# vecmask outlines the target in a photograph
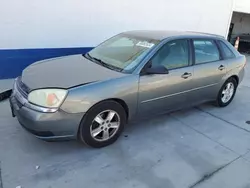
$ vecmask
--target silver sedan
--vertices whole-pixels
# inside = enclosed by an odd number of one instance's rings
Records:
[[[226,40],[219,36],[207,34],[187,32],[153,31],[131,31],[119,34],[107,40],[86,54],[69,56],[46,60],[34,63],[24,70],[22,76],[16,79],[10,99],[10,104],[13,116],[16,116],[21,125],[31,133],[44,140],[77,139],[92,147],[104,147],[116,141],[121,134],[126,123],[131,120],[179,109],[209,101],[215,101],[219,107],[225,107],[233,100],[237,87],[243,79],[246,62],[246,58],[235,50]]]

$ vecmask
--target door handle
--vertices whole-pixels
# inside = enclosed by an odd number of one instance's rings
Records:
[[[185,79],[186,79],[192,76],[192,74],[187,72],[185,73],[181,76],[181,77]]]
[[[221,65],[217,68],[222,71],[223,70],[225,69],[225,66],[223,65]]]

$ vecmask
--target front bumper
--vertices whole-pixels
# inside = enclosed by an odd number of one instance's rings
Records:
[[[10,98],[10,104],[12,111],[13,116],[16,116],[20,124],[29,132],[33,134],[37,137],[44,140],[54,140],[75,139],[77,136],[78,128],[84,113],[74,113],[76,114],[67,113],[59,109],[59,110],[53,113],[45,113],[36,111],[32,109],[28,108],[20,103],[17,99],[13,93]]]

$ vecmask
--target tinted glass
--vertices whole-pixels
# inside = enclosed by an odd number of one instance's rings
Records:
[[[152,59],[152,66],[161,65],[165,66],[168,69],[173,69],[188,66],[189,62],[188,42],[187,40],[177,40],[169,42],[162,47],[155,55]]]
[[[225,59],[230,59],[235,57],[234,53],[233,53],[225,43],[221,41],[219,41],[219,43],[221,47],[222,52]]]
[[[159,41],[151,39],[132,36],[124,34],[121,34],[116,36],[109,39],[95,48],[89,52],[89,55],[104,62],[105,63],[118,68],[122,70],[124,72],[131,72],[141,61],[150,50],[152,48],[159,43]]]
[[[198,64],[203,63],[216,61],[220,60],[219,50],[218,49],[214,41],[210,40],[194,40],[195,59],[195,64]]]

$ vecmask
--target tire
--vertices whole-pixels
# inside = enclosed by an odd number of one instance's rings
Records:
[[[104,147],[114,143],[119,137],[121,134],[125,126],[127,117],[124,108],[118,103],[114,101],[110,100],[111,101],[105,101],[98,104],[91,108],[85,115],[80,124],[78,139],[82,142],[91,147],[98,148]],[[113,128],[114,125],[114,127],[118,125],[117,129]],[[104,135],[109,135],[109,139],[107,136]],[[112,119],[109,118],[112,117]],[[102,130],[101,132],[99,131]]]
[[[223,85],[220,90],[217,97],[217,106],[221,107],[225,107],[229,105],[232,101],[233,100],[236,93],[237,87],[238,86],[237,81],[233,78],[229,78]],[[224,94],[222,93],[226,91],[225,90],[228,85],[228,84],[232,84],[233,86],[232,92],[233,90],[233,92],[230,98],[226,100],[225,101],[225,97],[223,101]]]

